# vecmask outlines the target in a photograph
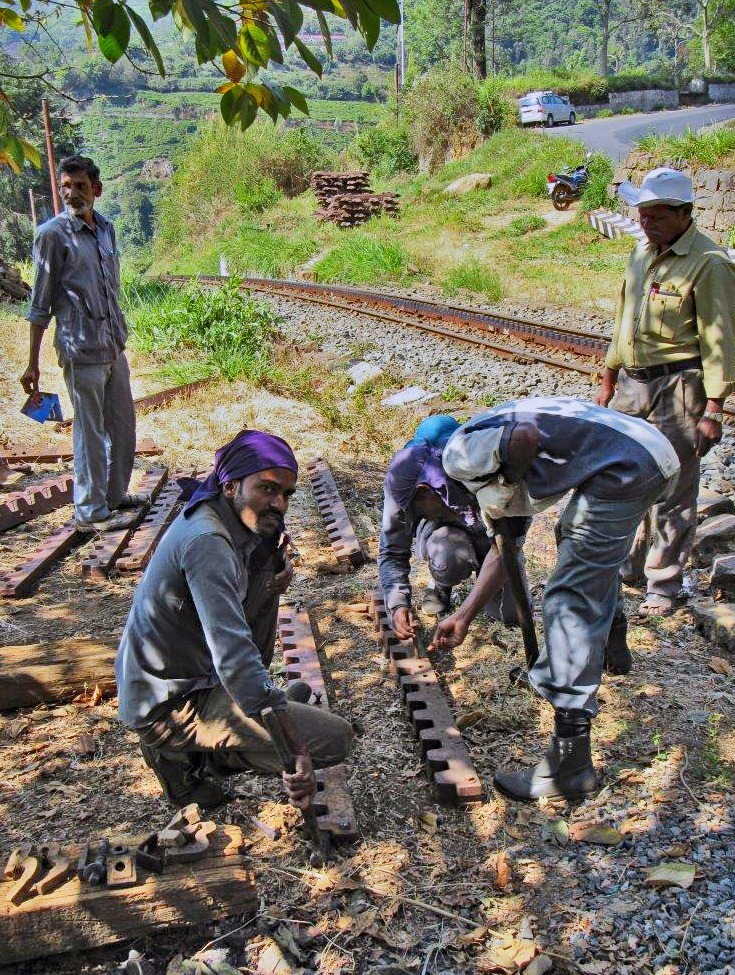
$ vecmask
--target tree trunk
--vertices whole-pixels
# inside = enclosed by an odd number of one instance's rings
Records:
[[[471,44],[474,75],[482,80],[487,77],[486,30],[487,8],[487,0],[470,0],[470,22]]]
[[[599,6],[601,21],[600,50],[599,57],[599,72],[604,77],[609,76],[609,55],[610,25],[612,0],[602,0]]]
[[[700,2],[700,8],[702,12],[702,33],[701,31],[704,65],[705,73],[710,73],[712,69],[711,51],[710,42],[710,35],[709,4]]]

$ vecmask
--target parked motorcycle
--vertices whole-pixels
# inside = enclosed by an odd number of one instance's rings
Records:
[[[573,169],[566,167],[564,172],[559,174],[550,173],[547,177],[547,190],[551,198],[553,206],[560,211],[568,209],[571,203],[581,197],[589,181],[588,163],[592,153],[587,152],[584,164]]]

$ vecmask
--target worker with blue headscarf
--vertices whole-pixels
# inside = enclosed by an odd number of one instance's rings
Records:
[[[442,449],[460,424],[452,416],[431,416],[420,423],[411,439],[390,461],[384,484],[384,502],[378,561],[381,585],[394,630],[399,639],[410,639],[416,635],[416,624],[411,608],[410,562],[414,538],[416,556],[427,560],[432,582],[423,599],[422,608],[427,614],[438,616],[450,611],[452,588],[479,570],[493,547],[475,498],[463,485],[448,476],[442,466]],[[504,590],[485,608],[489,616],[507,623],[515,623],[517,618],[511,594]],[[518,536],[524,535],[527,525],[527,518],[511,520]]]

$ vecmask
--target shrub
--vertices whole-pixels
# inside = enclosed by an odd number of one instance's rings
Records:
[[[533,214],[529,214],[513,219],[506,229],[507,235],[517,237],[522,236],[528,233],[539,229],[543,229],[546,225],[544,218]]]
[[[490,301],[494,302],[501,301],[503,294],[498,274],[484,267],[476,258],[472,258],[448,269],[443,281],[443,291],[448,296],[453,296],[462,291],[469,291],[481,294]]]
[[[680,135],[668,136],[647,135],[639,141],[638,147],[662,160],[696,161],[711,166],[718,164],[732,155],[735,156],[735,128],[724,127],[702,132],[686,131]]]
[[[271,341],[275,334],[277,320],[268,303],[253,300],[250,296],[240,291],[237,280],[231,279],[220,288],[210,291],[195,287],[181,291],[156,283],[132,285],[127,281],[123,289],[123,304],[130,318],[133,342],[141,350],[161,358],[171,375],[176,364],[171,362],[172,352],[186,353],[199,375],[220,374],[230,380],[242,376],[258,382],[267,374],[271,364]],[[192,374],[190,361],[187,365],[187,375]]]
[[[614,174],[614,166],[609,158],[601,154],[594,154],[588,164],[589,181],[580,201],[580,211],[585,212],[601,208],[617,207],[616,201],[610,197],[608,189]]]
[[[476,83],[458,68],[453,66],[433,69],[417,79],[406,96],[404,110],[411,146],[419,157],[426,159],[429,170],[433,170],[446,159],[447,153],[452,146],[461,144],[472,149],[477,142],[479,133],[477,127],[479,108]]]
[[[352,148],[360,163],[380,176],[389,177],[401,172],[411,172],[416,170],[418,161],[416,155],[410,148],[408,131],[404,123],[385,120],[380,123],[359,133],[355,139]]]
[[[503,128],[519,125],[519,113],[517,104],[507,93],[504,87],[498,78],[492,77],[485,80],[480,86],[478,92],[479,110],[477,124],[482,134],[489,135]]]
[[[332,156],[317,139],[312,136],[303,128],[287,131],[285,135],[275,141],[272,150],[261,157],[260,163],[264,175],[272,180],[281,192],[290,198],[308,189],[310,173],[317,169],[327,169],[331,164]]]

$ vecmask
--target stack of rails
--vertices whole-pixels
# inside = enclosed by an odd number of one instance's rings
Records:
[[[378,193],[370,192],[369,177],[366,172],[342,173],[314,172],[311,178],[311,185],[320,204],[320,208],[316,212],[316,217],[333,222],[342,227],[353,227],[364,223],[372,217],[384,213],[390,216],[398,216],[398,195],[390,192]]]

